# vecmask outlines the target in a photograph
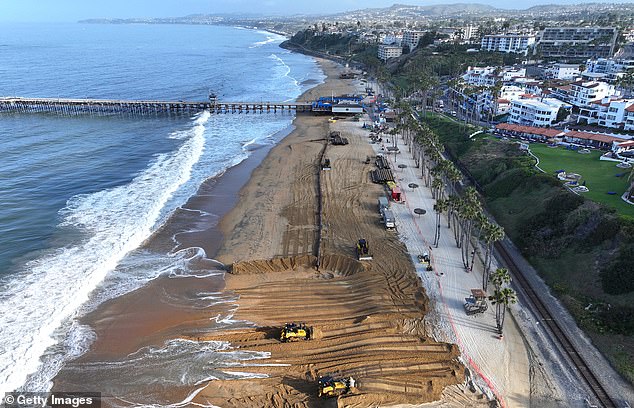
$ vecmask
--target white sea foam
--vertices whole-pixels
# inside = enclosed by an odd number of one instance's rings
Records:
[[[291,69],[289,65],[281,58],[275,54],[271,54],[270,57],[278,62],[278,66],[282,69],[281,77],[288,77],[292,82],[292,86],[294,91],[298,93],[301,88],[298,80],[290,75]],[[283,102],[288,102],[293,100],[296,98],[288,98]]]
[[[279,39],[271,36],[268,36],[266,40],[261,41],[253,43],[249,48],[258,48],[264,45],[274,42],[279,41]]]
[[[235,379],[258,379],[267,378],[268,376],[269,375],[257,373],[242,372],[236,371],[228,371],[224,370],[223,372],[230,375],[235,377]]]
[[[198,161],[204,149],[204,126],[211,115],[204,111],[195,121],[188,138],[175,153],[158,155],[152,164],[129,184],[91,194],[73,197],[60,214],[63,220],[62,226],[80,229],[87,237],[76,246],[57,249],[52,253],[28,263],[22,276],[8,284],[5,292],[0,295],[0,343],[4,345],[0,358],[0,393],[17,389],[23,384],[29,374],[35,372],[40,364],[40,357],[48,347],[55,344],[54,331],[68,318],[74,316],[79,307],[88,300],[88,296],[125,255],[137,247],[150,236],[164,206],[176,190],[190,178],[192,166]]]

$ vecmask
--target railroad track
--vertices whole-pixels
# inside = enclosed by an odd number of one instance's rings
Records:
[[[617,408],[618,406],[599,381],[584,359],[581,354],[570,340],[557,321],[524,276],[506,249],[500,242],[495,242],[495,249],[500,255],[515,279],[515,283],[519,286],[530,300],[543,323],[548,327],[558,343],[561,349],[569,358],[594,394],[595,397],[602,406],[608,408]]]

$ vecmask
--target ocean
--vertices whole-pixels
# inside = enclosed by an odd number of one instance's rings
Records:
[[[217,176],[249,157],[255,146],[275,144],[294,119],[291,114],[212,114],[204,112],[196,115],[113,115],[109,116],[0,113],[0,393],[17,389],[33,391],[49,390],[52,378],[67,361],[84,353],[95,336],[89,328],[78,323],[78,319],[103,302],[129,292],[162,275],[187,276],[189,261],[206,256],[200,248],[163,254],[143,248],[143,244],[193,195],[207,178]],[[205,100],[210,90],[226,101],[290,101],[325,79],[314,59],[280,49],[281,36],[261,31],[222,26],[49,24],[4,24],[0,45],[0,96],[118,99]],[[200,344],[178,341],[166,345],[158,352],[172,356],[162,362],[172,370],[178,356],[184,353],[201,358],[228,346],[211,342]],[[246,373],[202,371],[196,374],[172,373],[189,386],[207,378],[239,378]],[[204,297],[209,303],[227,301],[212,293]],[[208,220],[219,218],[212,213],[198,214]],[[135,365],[136,356],[123,364]],[[265,358],[258,353],[244,358]],[[136,372],[133,377],[138,381],[143,376]],[[139,350],[139,355],[157,350]]]

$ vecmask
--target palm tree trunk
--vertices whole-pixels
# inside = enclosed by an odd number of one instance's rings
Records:
[[[501,335],[503,332],[503,328],[505,319],[505,315],[507,307],[505,303],[502,304],[501,320],[500,318],[499,331]]]

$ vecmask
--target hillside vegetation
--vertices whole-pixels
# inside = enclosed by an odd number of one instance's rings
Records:
[[[437,133],[451,155],[458,159],[477,182],[486,201],[487,207],[528,260],[533,264],[558,297],[563,301],[575,317],[580,326],[590,335],[595,343],[625,377],[634,382],[634,266],[634,218],[620,214],[614,209],[569,192],[553,175],[538,172],[534,167],[534,159],[522,152],[514,142],[487,138],[468,140],[458,123],[438,115],[428,115],[427,123]]]

